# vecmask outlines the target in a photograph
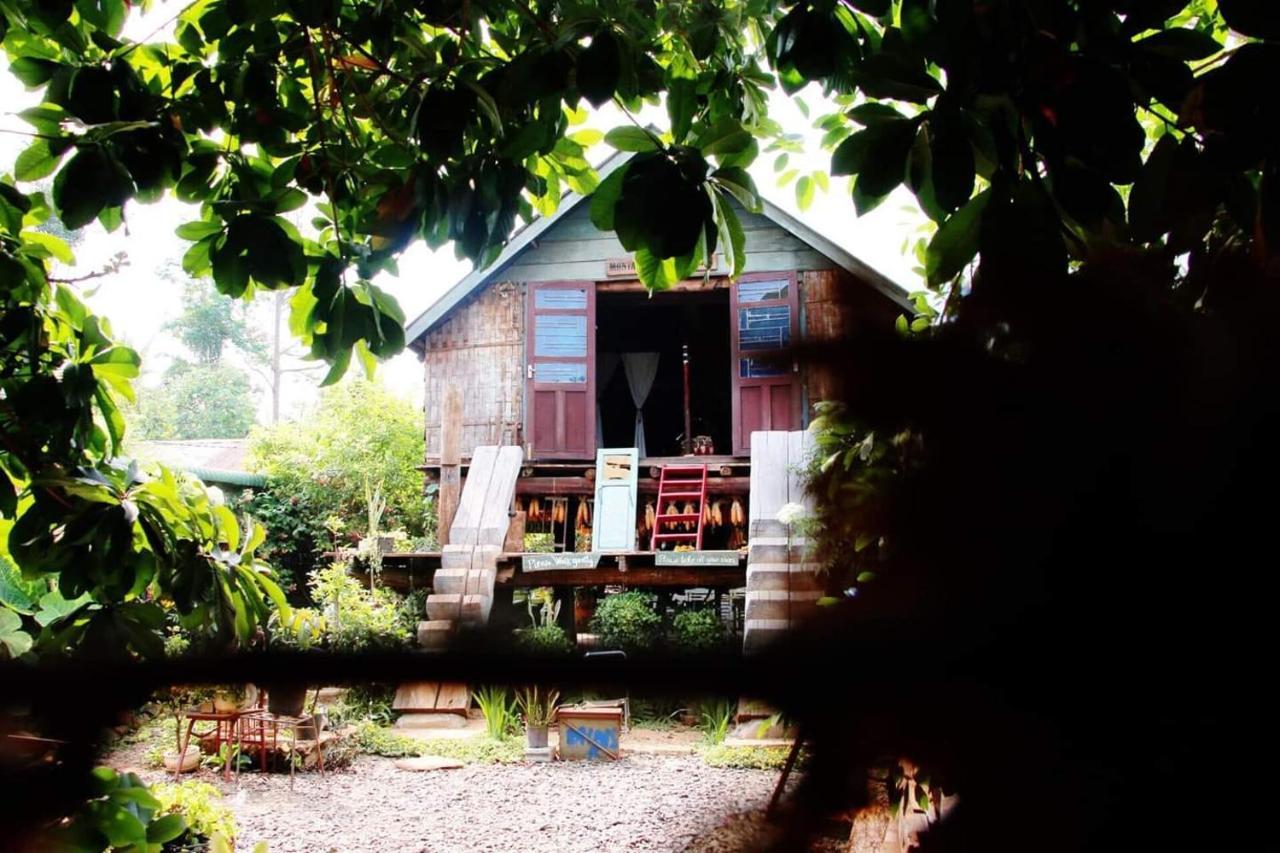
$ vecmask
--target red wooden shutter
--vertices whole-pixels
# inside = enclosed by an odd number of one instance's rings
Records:
[[[733,353],[732,438],[735,455],[750,455],[750,433],[761,430],[793,430],[801,428],[801,400],[799,376],[790,362],[768,361],[768,355],[789,348],[798,341],[799,327],[797,282],[794,273],[763,273],[745,275],[732,287],[731,322]]]
[[[595,288],[592,282],[550,282],[530,284],[527,323],[527,385],[526,434],[531,457],[592,459],[595,451]]]

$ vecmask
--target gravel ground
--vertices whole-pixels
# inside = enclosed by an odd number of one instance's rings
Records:
[[[762,808],[778,778],[774,772],[709,768],[694,756],[634,756],[614,763],[576,762],[520,766],[470,766],[463,769],[417,773],[397,770],[390,759],[362,757],[350,768],[321,777],[315,773],[298,774],[292,793],[287,775],[244,774],[237,793],[234,781],[226,792],[236,815],[243,850],[265,838],[271,853],[389,851],[660,851],[737,849],[762,827],[757,816],[740,814]]]

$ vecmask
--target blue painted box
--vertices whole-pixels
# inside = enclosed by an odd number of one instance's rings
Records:
[[[623,713],[621,708],[560,708],[557,715],[559,726],[559,755],[562,760],[616,760],[619,756]]]

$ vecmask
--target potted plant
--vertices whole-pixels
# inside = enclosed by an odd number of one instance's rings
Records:
[[[543,690],[535,685],[518,691],[517,698],[520,712],[524,719],[526,734],[526,744],[529,749],[542,749],[548,746],[548,729],[558,707],[559,691],[552,689]]]
[[[269,645],[271,649],[306,651],[317,645],[324,636],[324,621],[322,616],[314,610],[294,609],[288,620],[281,619],[279,614],[273,615],[269,637]],[[308,685],[296,683],[277,683],[267,687],[268,710],[275,715],[296,717],[302,714]]]
[[[221,685],[215,689],[214,695],[212,700],[214,712],[220,714],[230,714],[243,710],[246,704],[247,690],[246,685]]]

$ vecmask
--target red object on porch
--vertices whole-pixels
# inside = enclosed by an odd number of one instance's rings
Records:
[[[695,550],[701,550],[703,527],[702,523],[703,509],[707,495],[707,465],[665,465],[661,468],[657,501],[657,511],[651,543],[651,549],[657,551],[662,543],[688,544],[692,543]],[[692,503],[694,512],[688,513],[678,511],[683,503]],[[673,506],[677,508],[676,512],[667,511]]]

